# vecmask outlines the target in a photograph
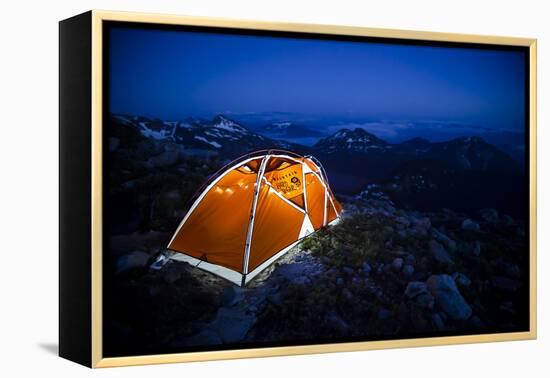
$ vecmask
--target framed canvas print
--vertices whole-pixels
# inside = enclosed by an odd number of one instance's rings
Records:
[[[98,367],[415,346],[527,339],[536,338],[536,40],[529,39],[386,30],[352,27],[277,23],[92,11],[60,22],[60,356],[87,366]]]

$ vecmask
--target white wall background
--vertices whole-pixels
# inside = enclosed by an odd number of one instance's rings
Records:
[[[42,1],[2,1],[0,29],[0,93],[1,97],[0,136],[0,221],[0,375],[5,376],[119,376],[146,377],[154,376],[203,377],[210,376],[241,377],[259,374],[262,378],[274,376],[399,376],[446,377],[489,376],[493,377],[548,376],[550,348],[547,306],[549,279],[547,275],[550,221],[549,175],[546,165],[550,162],[548,121],[550,101],[549,67],[550,63],[548,12],[543,1],[518,0],[482,1],[477,0],[443,1],[439,0],[365,1],[338,0],[332,1],[266,0],[262,1],[230,0],[198,0]],[[58,156],[57,107],[58,21],[92,8],[312,23],[324,23],[465,33],[535,37],[539,39],[539,124],[539,213],[539,312],[539,337],[537,341],[515,342],[318,355],[110,369],[94,372],[56,357],[57,333]]]

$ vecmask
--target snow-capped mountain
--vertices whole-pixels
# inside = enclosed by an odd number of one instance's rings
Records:
[[[344,128],[332,135],[319,141],[314,147],[318,150],[324,153],[331,154],[342,152],[359,152],[363,153],[374,152],[384,152],[393,148],[390,144],[363,129],[359,128],[352,130]]]
[[[255,133],[242,125],[222,115],[217,115],[211,120],[205,120],[190,118],[183,121],[165,121],[139,116],[117,115],[112,116],[112,120],[124,126],[134,128],[145,138],[161,141],[173,142],[182,145],[187,149],[213,150],[232,155],[244,151],[265,148],[289,148],[288,143],[271,139]]]

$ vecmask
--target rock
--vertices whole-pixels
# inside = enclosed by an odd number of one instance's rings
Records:
[[[480,210],[480,214],[481,218],[482,219],[486,222],[491,224],[495,224],[499,222],[499,215],[497,210],[490,208],[485,208]]]
[[[424,292],[427,292],[427,287],[426,283],[417,281],[413,281],[408,283],[405,292],[405,296],[411,299]]]
[[[470,231],[479,231],[480,229],[480,228],[479,224],[468,218],[463,221],[461,226],[462,228],[462,229]]]
[[[457,287],[452,277],[443,273],[442,275],[433,275],[429,277],[426,283],[429,292],[434,296],[436,305],[452,319],[457,320],[466,320],[472,315],[472,309],[462,296]]]
[[[109,152],[115,152],[118,148],[120,144],[120,139],[115,137],[109,137]]]
[[[402,269],[404,262],[403,258],[396,258],[392,261],[391,266],[394,271],[399,271]]]
[[[507,277],[501,276],[492,276],[490,279],[492,286],[499,289],[506,291],[510,291],[512,292],[518,290],[521,285],[520,281],[514,280]]]
[[[144,267],[147,265],[149,259],[149,255],[142,251],[134,251],[129,254],[125,255],[118,258],[116,266],[116,270],[118,273],[126,271],[137,268]]]
[[[415,256],[411,254],[407,254],[405,258],[405,263],[410,265],[414,265],[416,262],[416,258]]]
[[[410,219],[412,224],[412,227],[408,230],[412,233],[417,235],[424,236],[428,235],[428,231],[431,227],[431,223],[430,219],[426,217],[420,218],[411,217]]]
[[[427,290],[427,286],[424,282],[414,281],[408,283],[405,292],[405,296],[410,299],[414,303],[422,307],[432,309],[434,304],[434,298],[432,294]]]
[[[455,250],[457,245],[455,241],[450,238],[445,234],[437,229],[433,228],[431,231],[433,237],[440,243],[451,250]]]
[[[407,277],[411,276],[414,272],[414,267],[411,265],[407,264],[406,266],[405,264],[402,270],[403,275],[407,276]]]
[[[304,283],[304,278],[309,277],[313,277],[321,272],[321,265],[313,261],[310,255],[306,255],[307,257],[302,260],[291,263],[280,264],[276,270],[276,275],[285,279],[291,281],[298,283]]]
[[[458,286],[469,287],[471,283],[471,280],[465,275],[459,272],[456,272],[452,274],[452,278],[453,278],[455,282]]]
[[[415,299],[414,297],[414,302],[421,307],[432,309],[434,305],[435,301],[433,295],[428,292],[418,295]]]
[[[362,269],[365,274],[369,274],[370,273],[372,269],[370,265],[366,262],[365,261],[362,265]]]
[[[414,226],[422,228],[427,230],[431,228],[431,222],[429,218],[427,217],[423,217],[421,218],[414,218],[413,225],[414,223]]]
[[[441,244],[434,240],[431,240],[429,244],[430,248],[430,249],[435,260],[441,264],[450,265],[454,264],[454,262]]]
[[[211,324],[211,328],[215,329],[224,343],[234,343],[243,340],[250,329],[254,325],[256,318],[254,315],[238,308],[231,308],[221,307],[218,311],[214,320]]]

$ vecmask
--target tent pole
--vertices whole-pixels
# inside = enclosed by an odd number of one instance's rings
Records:
[[[306,182],[305,177],[305,168],[304,170],[305,161],[301,163],[302,173],[302,184],[303,188],[304,206],[306,216],[308,216],[307,194]]]
[[[246,239],[245,249],[243,259],[243,280],[248,272],[248,267],[252,235],[254,224],[254,220],[258,199],[261,183],[264,173],[266,165],[270,155],[265,155],[260,165],[258,172],[258,176],[255,184],[255,188],[252,206]]]

